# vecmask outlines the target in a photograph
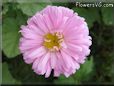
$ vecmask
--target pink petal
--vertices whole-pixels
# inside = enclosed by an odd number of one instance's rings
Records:
[[[38,58],[33,62],[32,69],[36,71],[39,63],[40,61],[40,57]]]
[[[36,34],[40,37],[41,37],[46,34],[38,27],[37,26],[36,24],[30,24],[32,25],[28,25],[28,29],[29,28]]]
[[[72,17],[74,12],[72,12],[74,11],[67,8],[60,6],[59,5],[59,10],[62,10],[62,14],[64,14],[64,16],[71,17]]]
[[[41,30],[45,33],[48,33],[49,32],[48,28],[47,28],[45,23],[44,18],[41,14],[36,14],[34,17],[34,21],[39,28]]]
[[[52,69],[54,69],[57,62],[57,57],[55,53],[53,51],[51,54],[51,65]]]
[[[70,68],[71,67],[71,63],[72,63],[70,59],[72,57],[69,56],[61,50],[61,54],[64,62],[66,63],[64,64],[68,67],[66,68]]]
[[[33,51],[31,51],[33,52],[28,55],[30,57],[34,57],[47,51],[45,49],[42,45],[41,47],[36,49]]]
[[[50,76],[51,72],[51,68],[49,62],[47,64],[47,70],[45,76],[45,78],[48,78]]]
[[[76,49],[74,50],[81,52],[82,51],[82,47],[80,47],[80,46],[69,43],[67,43],[68,48],[72,49]]]
[[[42,56],[40,63],[38,65],[38,71],[40,71],[43,75],[46,71],[46,65],[50,57],[50,53],[48,52],[43,58]]]

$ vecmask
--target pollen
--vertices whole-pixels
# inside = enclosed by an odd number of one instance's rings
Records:
[[[63,41],[63,35],[59,32],[54,32],[56,33],[51,34],[53,33],[49,33],[44,36],[44,41],[43,46],[44,44],[45,48],[49,49],[51,51],[57,51],[61,48],[61,44]]]

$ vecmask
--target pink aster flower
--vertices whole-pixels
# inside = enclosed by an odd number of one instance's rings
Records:
[[[84,63],[87,56],[90,52],[89,46],[91,45],[91,37],[89,36],[89,32],[87,24],[85,21],[85,19],[79,16],[77,15],[79,14],[72,12],[74,11],[68,8],[59,6],[60,7],[54,6],[47,6],[47,7],[42,10],[43,11],[38,12],[32,17],[27,21],[27,25],[26,26],[22,26],[20,31],[22,35],[22,37],[20,40],[20,47],[19,45],[20,50],[23,55],[24,61],[29,64],[33,64],[32,67],[33,71],[40,75],[44,75],[45,73],[45,77],[49,77],[52,70],[53,68],[54,72],[54,76],[57,77],[61,75],[59,74],[63,74],[67,77],[74,73],[80,68],[80,64]]]

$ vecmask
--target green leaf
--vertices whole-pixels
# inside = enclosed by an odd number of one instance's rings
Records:
[[[73,84],[78,84],[77,80],[75,79],[73,75],[67,78],[63,75],[62,75],[53,81],[55,82],[53,83],[58,84],[70,84],[68,85]]]
[[[10,73],[9,69],[8,71],[8,67],[7,63],[3,63],[2,68],[2,84],[20,84],[20,82],[14,79]]]
[[[19,43],[20,33],[19,32],[21,25],[24,25],[27,19],[27,16],[23,14],[20,10],[16,10],[16,12],[14,9],[13,12],[12,10],[10,14],[9,10],[7,16],[6,14],[4,19],[3,22],[3,28],[2,32],[3,36],[2,43],[3,41],[3,48],[2,46],[3,50],[3,51],[8,58],[13,58],[19,54],[20,54],[19,50],[18,46],[19,48]]]
[[[87,23],[90,29],[92,27],[94,22],[97,21],[99,22],[100,19],[98,9],[96,8],[87,8],[89,9],[81,8],[75,8],[77,7],[73,8],[74,11],[78,13],[78,15],[85,18],[85,20]]]
[[[8,10],[8,5],[7,4],[3,4],[3,7],[2,14],[6,14]]]
[[[55,84],[79,84],[80,82],[85,81],[88,79],[88,76],[90,78],[90,75],[89,74],[92,72],[93,69],[93,58],[91,57],[91,59],[90,60],[86,60],[86,62],[84,64],[82,64],[79,70],[78,69],[76,73],[68,77],[67,79],[65,76],[60,76],[60,77],[58,77],[58,79],[55,80],[54,82],[55,82]],[[89,75],[89,76],[88,75]]]
[[[52,5],[55,6],[62,6],[67,7],[69,3],[67,1],[65,2],[61,2],[63,3],[57,2],[52,2]]]
[[[114,8],[102,8],[101,10],[103,18],[104,23],[107,25],[114,25],[114,10],[113,12]]]
[[[111,71],[112,82],[114,82],[114,64],[113,66],[114,63],[113,61]]]
[[[20,54],[18,47],[19,45],[18,46],[20,34],[19,33],[20,27],[19,29],[18,23],[15,19],[11,18],[6,18],[3,23],[3,31],[2,29],[3,33],[3,42],[2,40],[3,44],[3,50],[6,56],[10,58],[12,58],[19,54]]]
[[[2,82],[2,63],[0,61],[0,77],[1,75],[0,80],[0,85]]]
[[[90,60],[86,60],[86,61],[83,65],[82,64],[80,68],[75,75],[76,79],[80,82],[80,81],[84,81],[84,80],[88,79],[89,76],[88,75],[92,72],[93,68],[93,57],[91,57]]]
[[[42,9],[48,5],[51,5],[51,2],[49,0],[46,2],[41,2],[43,1],[39,2],[35,0],[33,0],[33,1],[28,3],[24,2],[19,2],[18,7],[18,8],[22,10],[22,12],[28,15],[28,16],[32,16],[33,15],[37,12],[42,10]],[[29,0],[27,0],[27,1],[28,1]]]
[[[0,35],[2,35],[2,25],[0,21]],[[0,41],[0,48],[2,51],[2,41]],[[0,40],[2,40],[2,37],[0,37]]]
[[[12,2],[16,2],[16,0],[4,0],[1,2],[5,3]]]

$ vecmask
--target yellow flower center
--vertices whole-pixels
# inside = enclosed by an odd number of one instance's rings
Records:
[[[57,51],[61,48],[61,44],[63,41],[63,35],[61,33],[57,32],[53,33],[55,34],[49,33],[44,36],[44,41],[43,45],[48,49],[51,51]]]

